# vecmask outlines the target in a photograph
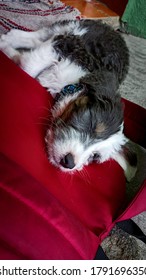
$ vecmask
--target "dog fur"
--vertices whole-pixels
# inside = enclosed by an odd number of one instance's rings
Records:
[[[136,167],[136,158],[135,154],[130,147],[128,139],[123,135],[123,107],[118,90],[120,84],[124,79],[128,71],[129,61],[129,56],[127,47],[121,35],[110,27],[100,21],[89,20],[69,21],[58,22],[49,27],[44,28],[33,32],[28,32],[17,30],[12,30],[8,33],[1,36],[0,44],[0,48],[24,70],[30,75],[38,80],[54,97],[67,85],[79,83],[84,85],[84,90],[60,98],[56,101],[52,110],[52,123],[48,129],[45,140],[46,140],[49,158],[52,163],[64,171],[72,172],[82,169],[84,165],[94,161],[100,163],[110,159],[116,160],[124,170],[128,181],[135,175]]]

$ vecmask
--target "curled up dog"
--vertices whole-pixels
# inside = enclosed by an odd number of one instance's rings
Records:
[[[53,165],[66,172],[73,172],[94,161],[100,163],[112,159],[116,160],[124,170],[128,182],[135,175],[136,169],[136,156],[123,132],[123,107],[118,89],[128,72],[129,58],[128,50],[124,40],[119,33],[115,31],[109,26],[100,21],[88,20],[81,20],[79,21],[68,21],[58,22],[48,27],[32,32],[27,32],[19,30],[12,30],[6,34],[2,35],[0,41],[0,49],[20,66],[25,71],[30,75],[38,80],[52,94],[55,99],[55,103],[52,112],[52,121],[50,126],[47,131],[45,140],[47,144],[48,156]]]

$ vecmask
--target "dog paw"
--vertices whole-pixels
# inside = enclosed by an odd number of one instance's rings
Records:
[[[128,141],[123,148],[123,155],[126,163],[125,174],[127,181],[130,182],[135,176],[137,169],[137,155],[136,148],[135,144],[130,141]]]
[[[130,182],[135,176],[137,169],[137,156],[136,152],[131,148],[133,147],[128,144],[130,143],[126,143],[124,147],[123,146],[123,150],[113,155],[113,159],[117,161],[117,163],[121,166],[124,171],[124,172],[127,182]]]
[[[15,39],[13,36],[13,32],[11,32],[16,30],[12,30],[6,34],[3,34],[0,39],[0,50],[3,52],[16,63],[19,64],[20,53],[13,47],[13,43]]]
[[[37,79],[42,86],[46,88],[50,92],[53,97],[55,97],[56,94],[61,91],[61,87],[62,88],[60,83],[59,80],[57,73],[57,66],[55,65],[56,66],[52,66],[48,69],[45,69],[37,78]]]
[[[20,56],[20,55],[19,51],[18,51],[14,49],[10,46],[9,46],[7,42],[0,40],[0,50],[4,53],[17,64],[19,64]]]
[[[7,46],[8,48],[8,44],[0,38],[0,50],[4,51]]]
[[[14,48],[15,48],[15,46],[17,39],[19,42],[19,34],[20,30],[13,29],[11,30],[7,33],[2,35],[1,37],[1,41],[2,41],[6,43],[10,46]]]
[[[34,48],[40,45],[41,41],[35,36],[34,35],[32,32],[28,32],[21,30],[15,29],[11,29],[7,34],[3,34],[1,37],[1,40],[6,43],[13,48],[26,48],[31,49],[29,48]]]
[[[130,182],[135,176],[137,171],[137,167],[135,167],[128,165],[126,169],[124,171],[127,182]]]

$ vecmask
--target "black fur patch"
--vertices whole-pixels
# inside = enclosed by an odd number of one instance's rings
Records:
[[[117,76],[119,84],[121,83],[125,77],[128,71],[129,61],[129,56],[128,49],[124,40],[119,32],[115,31],[108,25],[104,24],[100,21],[89,20],[88,19],[79,21],[79,25],[81,29],[86,27],[87,32],[80,36],[75,35],[71,34],[63,35],[59,35],[54,38],[54,48],[62,57],[67,58],[67,57],[72,61],[80,65],[84,68],[89,70],[90,73],[96,70],[101,68],[110,71],[114,71]],[[67,21],[64,21],[61,25],[67,24]]]
[[[87,51],[80,37],[79,36],[69,35],[59,35],[54,38],[54,47],[57,52],[63,57],[65,58],[69,58],[71,62],[73,62],[80,66],[82,66],[83,69],[88,69],[91,73],[92,71],[93,73],[94,69],[99,69],[100,65],[100,64],[97,60],[95,64],[95,60],[93,56],[89,53]]]

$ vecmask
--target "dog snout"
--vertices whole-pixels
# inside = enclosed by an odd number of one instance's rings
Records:
[[[74,158],[72,154],[70,153],[69,153],[63,157],[60,161],[60,164],[65,168],[73,169],[75,165]]]

